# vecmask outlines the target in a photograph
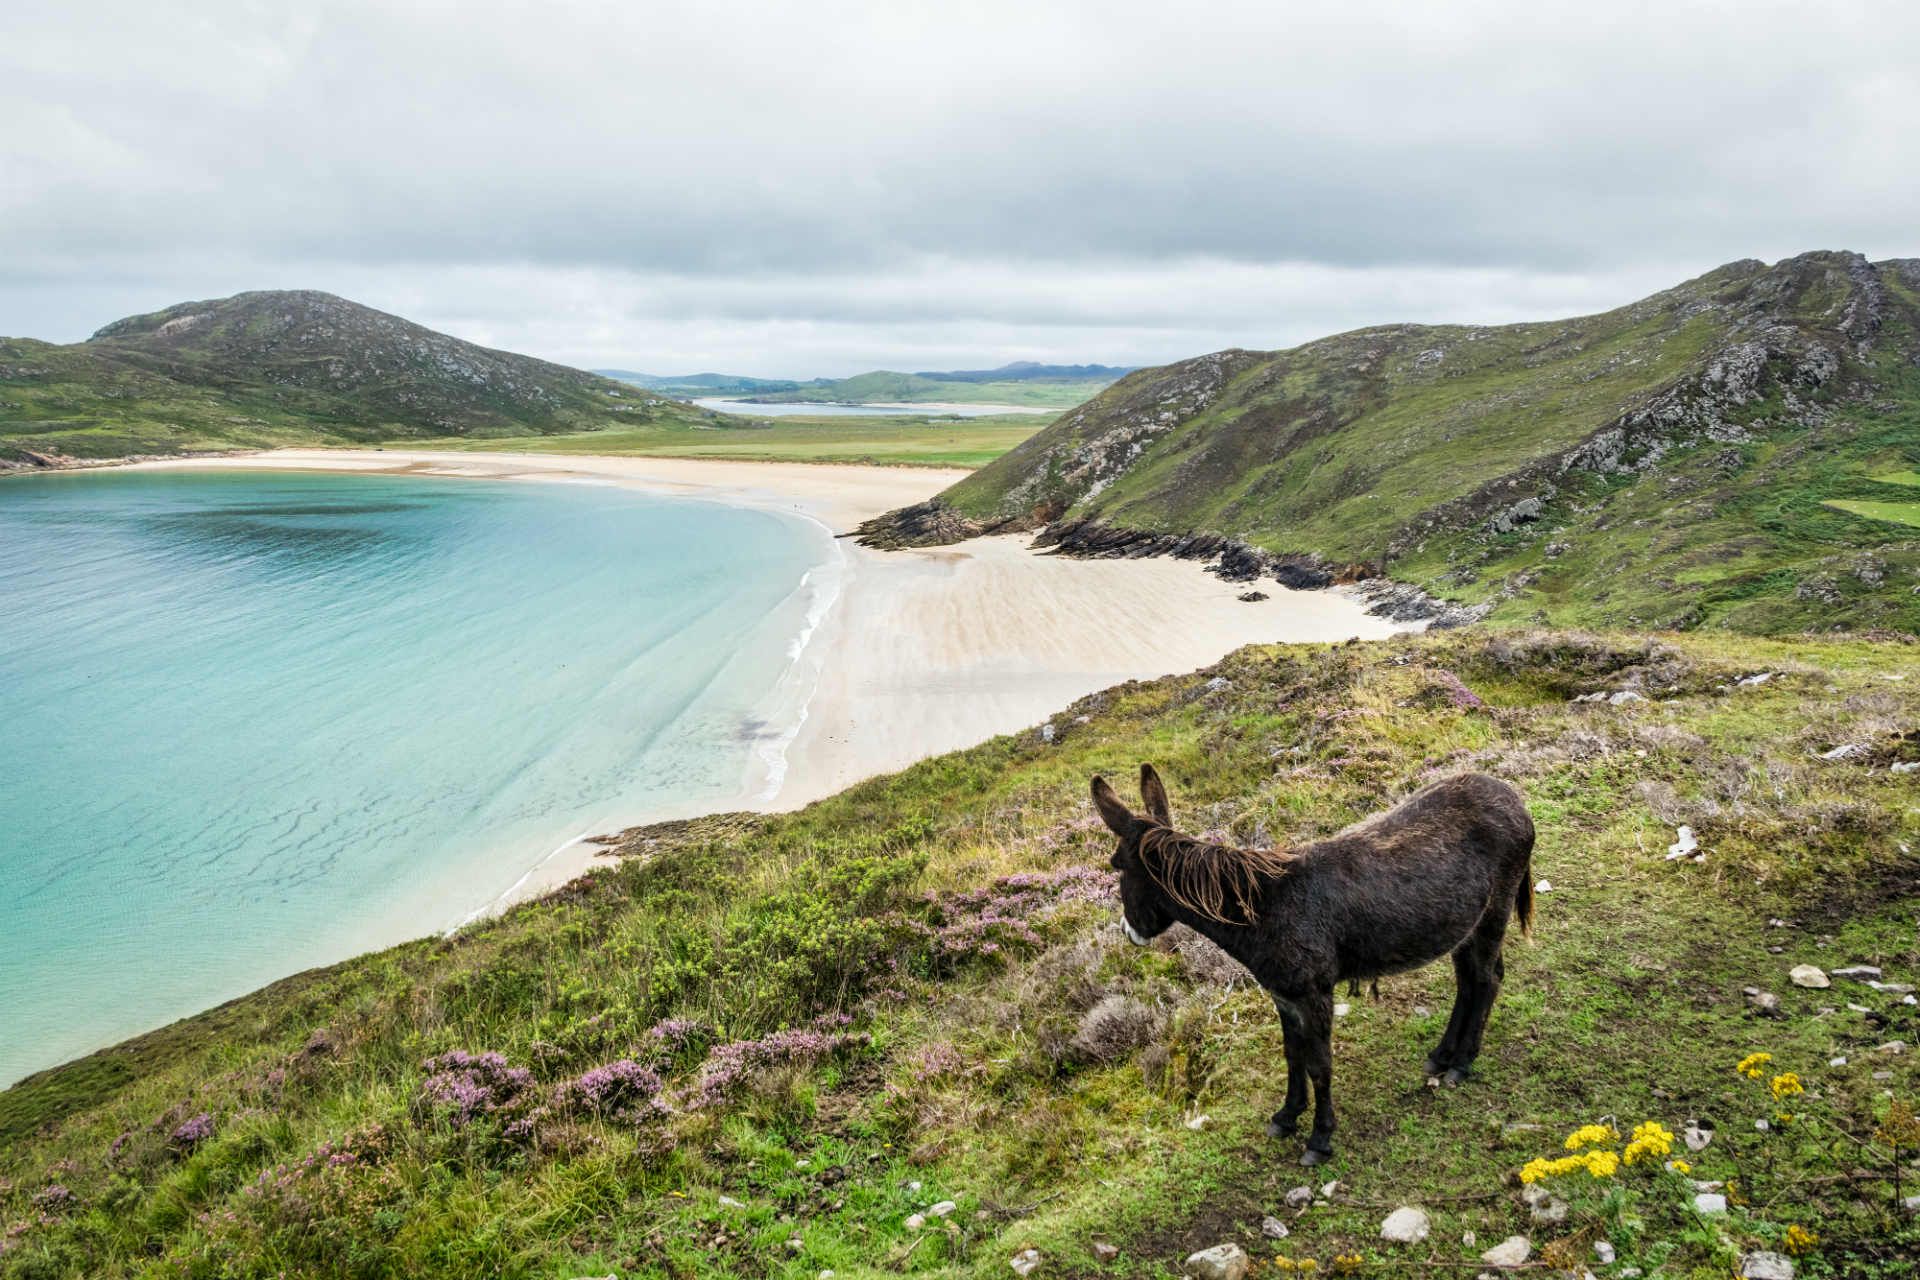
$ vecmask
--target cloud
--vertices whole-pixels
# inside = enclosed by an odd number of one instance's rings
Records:
[[[466,332],[571,361],[805,373],[1005,355],[1163,360],[1221,344],[1270,345],[1365,320],[1493,320],[1614,304],[1722,261],[1826,246],[1909,253],[1920,186],[1906,124],[1920,112],[1920,13],[1868,4],[1563,7],[1530,3],[1402,4],[885,3],[408,4],[25,4],[0,19],[0,242],[8,246],[0,330],[72,339],[123,312],[236,288],[309,285],[472,326]]]

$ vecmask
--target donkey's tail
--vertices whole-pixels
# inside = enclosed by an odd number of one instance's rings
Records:
[[[1527,843],[1527,851],[1523,866],[1523,875],[1517,891],[1514,907],[1515,914],[1521,926],[1523,937],[1531,942],[1535,897],[1534,881],[1531,872],[1532,836],[1529,832]]]

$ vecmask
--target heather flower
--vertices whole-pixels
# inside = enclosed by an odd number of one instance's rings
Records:
[[[870,1042],[870,1037],[862,1033],[837,1032],[816,1027],[783,1030],[758,1040],[730,1042],[712,1050],[685,1101],[690,1110],[706,1109],[721,1102],[752,1072],[775,1065],[818,1061]]]
[[[214,1123],[211,1114],[207,1112],[201,1112],[175,1127],[170,1136],[171,1144],[186,1149],[191,1149],[212,1136],[214,1129]]]
[[[660,1075],[632,1059],[622,1059],[592,1069],[561,1087],[558,1097],[599,1115],[613,1116],[636,1121],[662,1109],[658,1097],[663,1087]]]
[[[669,1018],[658,1022],[646,1032],[646,1038],[668,1052],[676,1052],[685,1047],[692,1041],[708,1033],[706,1024],[697,1020],[682,1018]]]
[[[46,1214],[57,1214],[65,1212],[78,1204],[77,1197],[64,1185],[58,1182],[49,1184],[32,1196],[32,1204],[34,1208]]]
[[[473,1053],[456,1050],[425,1060],[422,1068],[431,1073],[422,1083],[419,1096],[427,1109],[445,1114],[456,1127],[463,1127],[478,1117],[503,1111],[518,1103],[532,1084],[531,1073],[523,1068],[510,1067],[499,1052]]]
[[[1430,672],[1435,685],[1450,705],[1462,710],[1467,710],[1484,708],[1486,704],[1451,671],[1441,668]]]

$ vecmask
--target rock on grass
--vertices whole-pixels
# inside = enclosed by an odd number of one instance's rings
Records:
[[[1187,1258],[1184,1267],[1186,1274],[1196,1280],[1243,1280],[1249,1270],[1250,1258],[1238,1244],[1227,1243],[1194,1253]]]
[[[1420,1207],[1404,1206],[1396,1209],[1385,1218],[1379,1228],[1380,1239],[1398,1243],[1414,1244],[1426,1239],[1430,1231],[1429,1216]]]

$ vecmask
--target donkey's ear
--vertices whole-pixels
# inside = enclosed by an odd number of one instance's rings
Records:
[[[1093,800],[1102,819],[1115,834],[1124,837],[1132,835],[1135,825],[1134,816],[1102,777],[1096,775],[1092,780],[1091,789]]]
[[[1169,799],[1165,788],[1158,774],[1150,764],[1142,763],[1140,785],[1145,809],[1154,820],[1165,826],[1172,827]]]

